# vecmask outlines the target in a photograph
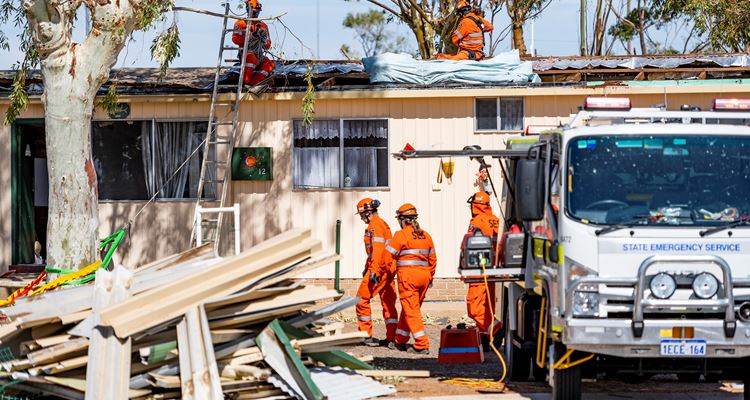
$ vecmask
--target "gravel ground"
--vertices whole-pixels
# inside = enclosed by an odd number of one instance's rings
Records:
[[[418,355],[380,347],[355,346],[345,349],[356,356],[371,355],[374,359],[372,364],[379,369],[427,370],[431,371],[431,377],[426,379],[414,378],[399,382],[388,382],[396,385],[399,397],[447,396],[456,395],[476,395],[501,392],[497,390],[485,390],[453,385],[441,382],[445,378],[454,378],[498,379],[502,373],[502,368],[497,357],[492,353],[485,353],[485,362],[481,364],[441,364],[437,363],[441,325],[427,325],[427,332],[430,338],[430,355]],[[685,398],[742,398],[742,395],[728,395],[728,384],[716,383],[680,383],[674,375],[660,375],[640,385],[631,385],[615,379],[605,379],[585,381],[583,390],[587,393],[617,393],[614,398],[663,399],[667,394],[671,396],[684,394]],[[504,393],[538,394],[551,392],[549,386],[544,383],[515,383],[509,383]],[[374,337],[384,338],[384,328],[382,323],[375,322]],[[349,331],[356,330],[356,324],[346,325]],[[643,397],[643,393],[656,395]]]

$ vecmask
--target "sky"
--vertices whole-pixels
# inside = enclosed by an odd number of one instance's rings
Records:
[[[366,11],[373,7],[365,1],[323,0],[264,0],[263,17],[283,15],[282,20],[289,30],[285,29],[279,22],[269,23],[272,39],[275,43],[273,51],[281,54],[287,59],[315,57],[321,59],[343,59],[339,51],[342,44],[348,44],[355,49],[359,49],[354,32],[343,27],[341,23],[347,13]],[[578,50],[578,27],[579,0],[552,0],[550,6],[534,23],[534,41],[538,54],[549,55],[575,55]],[[173,62],[173,67],[195,67],[216,66],[220,36],[221,19],[203,15],[180,12],[176,16],[181,35],[181,46],[180,57]],[[116,67],[152,67],[157,65],[151,59],[149,47],[157,31],[135,33],[132,40],[121,54]],[[177,0],[177,5],[219,12],[224,12],[220,1],[196,0]],[[9,52],[0,49],[0,69],[8,69],[23,56],[15,47]],[[85,19],[82,7],[74,33],[74,41],[82,41],[85,29],[82,23]],[[393,21],[392,29],[407,36],[411,33],[405,25]],[[3,26],[2,30],[9,36],[15,36],[18,30],[9,26]],[[503,19],[496,25],[500,30],[507,25],[508,19],[503,9]],[[501,43],[499,50],[510,50],[510,37]],[[526,30],[527,47],[531,42],[531,24],[527,23]],[[171,24],[172,14],[163,25]],[[156,31],[163,30],[165,26],[157,26]]]

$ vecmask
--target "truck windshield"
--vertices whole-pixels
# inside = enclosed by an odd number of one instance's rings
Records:
[[[566,211],[569,216],[587,223],[602,225],[622,224],[645,225],[682,225],[713,226],[735,222],[750,217],[750,137],[730,136],[605,135],[580,137],[569,142],[566,184]]]

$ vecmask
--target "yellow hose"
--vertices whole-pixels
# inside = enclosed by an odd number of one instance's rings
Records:
[[[484,281],[491,317],[491,323],[489,331],[489,337],[490,347],[500,360],[503,370],[500,380],[483,379],[455,378],[443,381],[442,382],[454,385],[481,389],[504,390],[505,386],[504,381],[507,374],[507,366],[501,353],[494,345],[494,329],[495,316],[491,293],[489,288],[488,279],[485,273],[486,260],[483,260],[482,267]]]

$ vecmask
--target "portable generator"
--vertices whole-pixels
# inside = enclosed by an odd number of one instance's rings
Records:
[[[469,269],[494,268],[494,246],[491,237],[483,235],[478,229],[473,235],[469,234],[465,236],[465,240],[463,254],[463,261],[461,267],[463,269]]]

